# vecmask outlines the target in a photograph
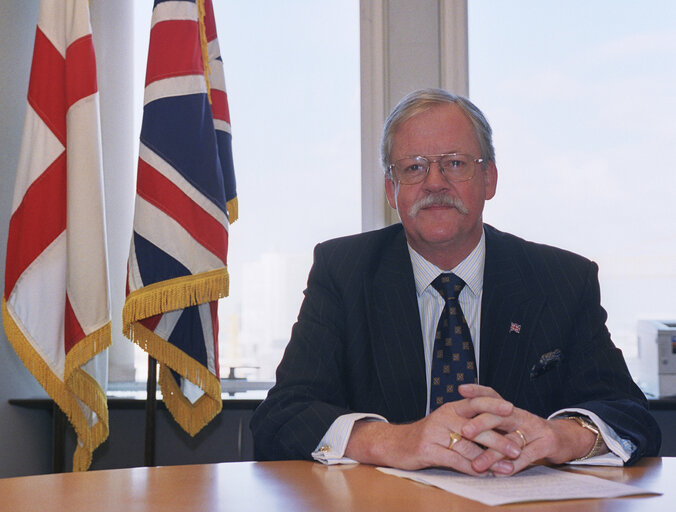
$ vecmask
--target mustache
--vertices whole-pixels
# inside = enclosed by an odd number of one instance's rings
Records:
[[[434,206],[445,206],[455,208],[459,213],[467,215],[469,211],[462,201],[458,198],[447,195],[444,193],[432,193],[412,205],[409,211],[410,217],[415,217],[419,212],[422,209]]]

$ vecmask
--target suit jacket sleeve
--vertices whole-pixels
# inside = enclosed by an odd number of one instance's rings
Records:
[[[254,437],[254,453],[258,460],[274,459],[309,458],[333,422],[340,415],[352,412],[378,414],[395,423],[412,422],[425,415],[426,384],[423,345],[412,269],[402,225],[393,225],[383,229],[324,242],[316,247],[303,303],[289,343],[277,371],[277,382],[254,414],[250,424]]]
[[[574,324],[572,338],[579,349],[580,357],[568,364],[571,374],[568,390],[571,402],[577,402],[572,406],[586,409],[595,413],[614,429],[621,438],[629,440],[637,447],[627,464],[632,463],[644,456],[657,456],[660,447],[661,435],[658,425],[647,409],[647,401],[632,379],[620,350],[615,347],[605,326],[606,312],[600,305],[600,295],[596,264],[591,264],[577,314],[577,320]]]
[[[332,280],[323,252],[323,245],[315,247],[314,263],[309,275],[307,287],[297,322],[292,329],[292,335],[276,374],[276,383],[252,417],[251,424],[255,445],[256,460],[295,459],[308,458],[335,419],[342,414],[353,412],[348,409],[343,374],[343,349],[342,341],[345,318],[345,312],[340,290]]]

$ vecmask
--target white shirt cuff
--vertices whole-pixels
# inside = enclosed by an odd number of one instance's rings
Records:
[[[636,450],[636,446],[629,440],[619,437],[615,431],[593,412],[584,409],[574,408],[569,409],[562,409],[550,415],[548,419],[567,414],[580,414],[589,418],[598,428],[606,445],[610,451],[608,453],[600,455],[581,461],[572,461],[568,464],[589,465],[616,466],[622,466],[630,458],[632,453]]]
[[[359,420],[364,419],[387,422],[385,418],[377,414],[361,413],[349,413],[338,417],[332,424],[312,454],[314,459],[326,465],[341,464],[352,464],[358,462],[344,456],[345,451],[354,423]]]

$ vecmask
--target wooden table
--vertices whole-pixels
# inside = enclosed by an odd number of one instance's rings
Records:
[[[106,512],[163,511],[266,511],[270,512],[327,511],[455,511],[469,512],[496,509],[446,492],[439,489],[381,473],[371,466],[357,465],[328,467],[307,461],[256,463],[248,462],[93,471],[86,473],[56,474],[0,479],[0,511],[87,511]],[[676,511],[676,458],[648,458],[629,468],[591,468],[583,470],[589,474],[638,486],[650,491],[662,492],[662,496],[643,496],[606,500],[593,499],[506,505],[497,509],[535,511]]]

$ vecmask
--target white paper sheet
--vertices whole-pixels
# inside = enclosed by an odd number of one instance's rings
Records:
[[[378,467],[379,471],[434,486],[469,499],[489,505],[500,505],[510,503],[533,501],[545,501],[584,498],[610,498],[640,494],[660,494],[641,488],[588,475],[563,471],[543,466],[534,466],[510,477],[472,477],[451,470],[431,469],[408,471],[390,468]]]

